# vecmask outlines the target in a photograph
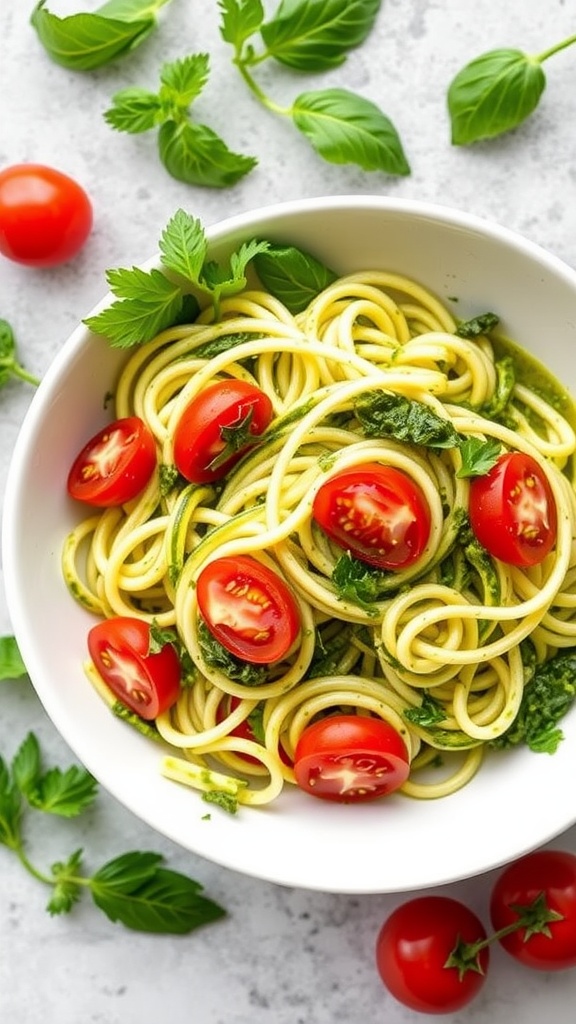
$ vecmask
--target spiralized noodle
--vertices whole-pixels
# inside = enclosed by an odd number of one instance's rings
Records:
[[[212,381],[231,377],[255,383],[271,399],[275,418],[261,440],[219,486],[180,483],[165,490],[160,470],[134,502],[90,516],[69,535],[64,550],[64,575],[76,599],[98,616],[134,615],[178,633],[194,664],[194,684],[184,686],[176,705],[154,723],[170,751],[161,765],[165,774],[204,789],[217,787],[247,804],[266,804],[295,780],[291,762],[299,735],[316,715],[335,710],[380,716],[404,737],[412,771],[402,790],[414,798],[439,798],[465,785],[480,767],[488,743],[506,731],[517,714],[526,680],[520,645],[529,638],[539,663],[576,640],[576,502],[571,474],[576,441],[570,421],[525,382],[516,383],[504,419],[486,416],[498,386],[498,360],[489,337],[460,338],[450,312],[421,285],[396,274],[369,271],[340,278],[315,298],[304,312],[294,316],[270,294],[255,289],[222,301],[218,320],[206,308],[195,324],[170,327],[130,356],[115,387],[115,415],[142,417],[156,438],[161,465],[173,466],[173,432],[187,404]],[[416,401],[450,422],[459,434],[532,455],[547,478],[559,513],[554,550],[536,567],[518,568],[487,557],[488,571],[473,571],[463,549],[461,528],[467,517],[469,480],[459,476],[461,449],[423,447],[389,437],[365,437],[353,407],[360,395],[380,389]],[[339,594],[332,573],[341,554],[310,516],[313,496],[332,474],[371,463],[397,467],[418,485],[431,511],[430,537],[421,558],[407,568],[384,574],[378,599],[369,607]],[[296,648],[250,685],[208,661],[201,633],[195,583],[201,570],[215,558],[249,554],[280,575],[296,595],[302,626]],[[261,717],[262,743],[235,736],[232,731],[257,710]],[[442,711],[440,727],[407,712],[422,709],[429,697]],[[446,770],[431,769],[440,751]]]

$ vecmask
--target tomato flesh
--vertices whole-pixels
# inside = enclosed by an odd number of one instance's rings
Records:
[[[430,535],[430,510],[420,488],[403,472],[393,467],[373,463],[337,473],[324,483],[316,493],[313,504],[313,517],[326,534],[339,546],[366,563],[383,569],[398,570],[406,568],[418,560],[424,551]]]
[[[200,613],[210,632],[230,653],[242,659],[258,664],[266,664],[278,662],[286,655],[297,638],[300,628],[300,618],[295,598],[287,585],[275,572],[249,556],[219,558],[210,563],[200,572],[197,582],[197,597]]]
[[[232,379],[214,382],[197,395],[185,409],[176,426],[173,440],[175,465],[182,476],[193,483],[205,483],[220,479],[230,470],[258,439],[271,421],[273,414],[272,402],[267,395],[249,382]]]
[[[444,896],[422,896],[404,903],[395,909],[384,923],[377,938],[376,951],[377,968],[385,986],[398,1001],[413,1010],[429,1014],[453,1013],[469,1003],[478,993],[485,982],[489,961],[489,952],[487,946],[479,952],[479,963],[482,973],[474,969],[465,970],[461,976],[458,967],[444,966],[458,942],[473,943],[485,940],[486,934],[483,925],[473,912],[459,901]]]
[[[381,719],[357,715],[335,715],[315,721],[303,731],[296,746],[294,768],[297,783],[306,792],[321,799],[343,802],[361,802],[390,794],[405,782],[409,774],[409,761],[406,747],[401,737],[390,724]]]
[[[547,926],[548,933],[537,933],[527,936],[525,928],[520,928],[499,939],[504,949],[513,957],[532,969],[548,971],[562,970],[576,966],[576,855],[566,851],[542,850],[527,855],[509,865],[498,878],[491,894],[490,913],[493,926],[496,930],[506,927],[519,919],[518,907],[527,907],[543,894],[548,909],[561,915],[561,919],[550,921]]]
[[[519,452],[508,452],[502,456],[486,475],[472,479],[470,486],[469,509],[471,526],[477,538],[492,556],[506,563],[521,567],[531,566],[540,563],[548,554],[556,542],[557,528],[557,510],[549,482],[539,465],[530,455]]]
[[[98,507],[109,507],[123,504],[137,496],[147,484],[156,466],[156,448],[154,438],[146,424],[137,416],[117,420],[97,433],[83,448],[74,461],[69,473],[67,485],[68,492],[73,498]]]
[[[18,164],[0,171],[0,252],[13,261],[36,267],[51,267],[67,261],[74,257],[86,241],[91,231],[93,219],[92,205],[85,191],[72,179],[58,170],[40,164]]]
[[[100,622],[88,632],[88,649],[95,667],[107,685],[119,700],[142,718],[151,721],[174,704],[180,693],[181,668],[177,652],[171,644],[165,644],[158,652],[150,653],[150,626],[145,622],[136,618],[119,616]]]

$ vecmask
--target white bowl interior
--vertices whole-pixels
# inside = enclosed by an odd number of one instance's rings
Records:
[[[333,892],[385,892],[421,888],[476,874],[498,865],[557,835],[576,820],[576,804],[569,781],[576,774],[576,715],[570,714],[563,724],[566,739],[553,757],[524,750],[490,757],[474,780],[463,790],[440,801],[425,802],[394,796],[380,802],[345,806],[316,801],[296,791],[284,792],[278,801],[265,809],[243,809],[234,817],[206,805],[195,792],[160,777],[158,747],[112,716],[86,681],[81,667],[86,654],[86,632],[94,620],[72,601],[59,572],[62,542],[78,513],[66,497],[65,482],[72,459],[83,442],[108,420],[103,397],[112,387],[121,356],[80,326],[64,345],[34,397],[16,444],[8,479],[3,524],[3,555],[8,604],[14,630],[35,688],[51,719],[82,762],[116,798],[149,824],[184,847],[229,868],[279,883]],[[576,345],[576,274],[533,244],[494,225],[440,207],[368,197],[341,197],[284,204],[229,220],[207,231],[218,256],[252,236],[290,243],[310,250],[340,273],[378,266],[410,275],[429,287],[463,318],[491,309],[501,315],[502,330],[538,357],[573,391],[576,384],[576,363],[569,358]]]

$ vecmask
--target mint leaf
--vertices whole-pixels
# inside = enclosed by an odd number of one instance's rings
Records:
[[[113,922],[119,921],[129,928],[140,931],[154,933],[185,934],[224,915],[223,909],[214,902],[200,894],[203,887],[185,875],[158,866],[162,858],[154,854],[136,852],[125,854],[110,862],[92,876],[90,886],[94,902]]]
[[[95,333],[105,336],[113,346],[122,348],[146,342],[162,330],[175,322],[182,306],[182,294],[180,288],[158,270],[144,271],[136,267],[129,269],[110,270],[106,276],[111,289],[120,299],[98,313],[85,319],[84,323]]]
[[[145,132],[155,127],[161,116],[161,102],[157,95],[134,86],[118,92],[112,98],[113,106],[104,112],[104,117],[107,123],[116,130],[134,134]]]
[[[67,818],[78,816],[92,804],[97,794],[98,785],[95,779],[83,768],[74,765],[64,771],[56,767],[51,769],[39,778],[35,787],[26,794],[30,805],[37,810]]]
[[[486,441],[476,437],[466,437],[460,446],[462,465],[455,475],[460,478],[472,477],[485,475],[497,462],[502,450],[500,442],[494,439]]]
[[[303,311],[315,297],[336,279],[336,274],[310,254],[295,247],[269,244],[266,250],[255,255],[254,266],[261,282],[268,291],[282,302],[294,314]]]
[[[538,58],[529,56],[516,49],[498,49],[483,54],[461,69],[450,84],[448,91],[448,107],[451,123],[451,142],[456,145],[465,145],[502,134],[520,125],[537,107],[546,84],[545,75]]]
[[[297,97],[291,111],[294,124],[308,139],[315,150],[327,161],[337,164],[355,164],[367,171],[379,171],[393,175],[408,175],[410,170],[398,133],[392,123],[374,103],[347,90],[338,88],[304,93]]]
[[[207,254],[208,245],[205,233],[200,221],[179,208],[170,220],[163,232],[159,245],[161,252],[161,261],[167,269],[180,275],[189,281],[197,284],[200,280],[202,270]]]
[[[205,287],[209,289],[216,305],[222,297],[236,294],[244,289],[247,285],[246,270],[248,263],[259,254],[267,251],[268,242],[252,240],[241,245],[239,250],[231,254],[229,267],[209,260],[204,266],[202,272],[202,281]]]
[[[233,45],[237,51],[241,50],[245,41],[259,29],[264,19],[264,11],[261,0],[219,0],[219,6],[221,10],[221,17],[220,32],[223,39]]]
[[[39,743],[36,736],[30,732],[18,749],[11,766],[13,779],[20,792],[26,797],[35,790],[41,774],[41,760]]]
[[[349,50],[361,44],[372,29],[381,5],[381,0],[308,0],[282,0],[272,19],[266,22],[261,29],[261,35],[267,47],[266,56],[270,56],[283,64],[301,71],[321,71],[342,65]]]
[[[13,331],[9,323],[5,319],[0,319],[0,387],[6,384],[11,377],[16,377],[36,386],[39,384],[39,379],[25,370],[19,363],[17,357],[16,343]]]
[[[0,680],[5,679],[15,680],[23,676],[27,675],[27,670],[20,653],[16,639],[9,635],[0,637]]]
[[[81,866],[81,860],[83,851],[79,849],[72,854],[66,862],[56,862],[51,867],[54,883],[52,893],[46,908],[51,915],[55,915],[70,912],[74,905],[81,898],[82,887],[77,877]]]
[[[257,158],[235,153],[229,149],[223,140],[210,127],[190,122],[179,123],[170,120],[161,125],[158,142],[160,158],[166,169],[173,178],[196,186],[218,188],[226,188],[234,184],[253,169],[257,163]]]
[[[46,0],[40,0],[32,13],[30,20],[42,45],[53,61],[69,69],[77,71],[88,71],[102,66],[140,45],[156,25],[155,13],[170,0],[112,0],[94,13],[80,13],[60,18],[46,10]]]
[[[184,111],[201,93],[209,77],[209,56],[203,53],[189,55],[185,57],[163,65],[160,75],[161,86],[159,96],[162,105],[166,107],[168,113],[171,117],[170,103],[176,103],[176,109]]]

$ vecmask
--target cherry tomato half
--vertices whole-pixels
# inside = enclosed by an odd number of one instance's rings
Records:
[[[180,693],[181,666],[176,650],[170,643],[166,644],[157,653],[150,653],[150,627],[148,623],[136,618],[120,616],[100,622],[88,632],[88,647],[90,656],[97,670],[116,697],[130,709],[146,720],[152,720],[175,703]]]
[[[291,648],[300,631],[300,618],[295,598],[287,585],[276,573],[253,558],[241,555],[236,557],[224,557],[211,562],[200,572],[197,582],[197,595],[199,610],[210,632],[233,655],[256,664],[270,664],[281,660]]]
[[[509,954],[527,966],[538,970],[555,971],[576,966],[576,855],[565,851],[541,850],[527,855],[509,865],[498,878],[491,894],[490,913],[493,926],[496,931],[511,924],[519,919],[519,908],[529,906],[542,894],[548,910],[561,915],[561,920],[551,920],[547,925],[548,934],[542,932],[529,935],[523,927],[498,940]]]
[[[530,455],[519,452],[510,452],[503,455],[486,475],[473,478],[470,485],[469,510],[471,526],[477,538],[490,554],[504,562],[520,567],[535,565],[542,561],[551,550],[556,540],[557,526],[557,515],[555,502],[548,480],[538,464]]]
[[[326,534],[338,545],[359,559],[379,568],[398,570],[406,568],[418,560],[426,546],[430,533],[430,511],[420,488],[403,472],[393,467],[371,463],[335,474],[320,487],[313,502],[313,517]]]
[[[173,443],[175,464],[182,476],[193,483],[203,483],[221,479],[253,444],[270,423],[273,415],[272,403],[267,395],[249,382],[232,378],[214,382],[196,396],[185,409],[175,428]]]
[[[91,203],[84,189],[72,179],[58,170],[38,164],[18,164],[0,171],[0,252],[13,261],[36,267],[51,267],[67,261],[76,255],[86,241],[92,228],[93,214]]]
[[[294,769],[297,784],[309,794],[327,800],[345,802],[360,802],[389,794],[403,784],[409,774],[409,762],[406,747],[401,737],[390,724],[381,719],[357,715],[335,715],[315,721],[303,731],[296,746]]]
[[[459,943],[475,943],[486,939],[486,933],[481,922],[471,910],[457,900],[441,896],[423,896],[411,900],[397,907],[384,923],[377,938],[376,953],[377,967],[382,980],[392,995],[400,1002],[414,1010],[430,1014],[444,1014],[456,1011],[470,1002],[476,995],[484,984],[489,962],[489,950],[485,947],[478,953],[478,965],[482,973],[472,968],[460,972],[457,966],[444,966]]]
[[[153,436],[144,422],[135,416],[117,420],[101,430],[86,444],[75,459],[68,476],[67,488],[70,497],[98,507],[118,506],[136,497],[149,481],[156,465],[156,448]]]

